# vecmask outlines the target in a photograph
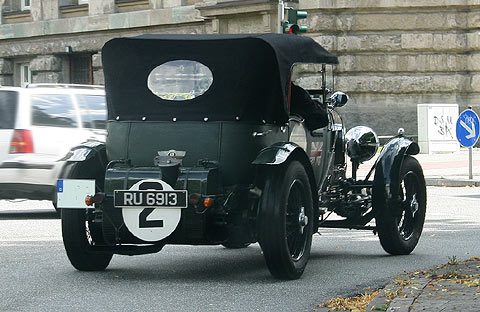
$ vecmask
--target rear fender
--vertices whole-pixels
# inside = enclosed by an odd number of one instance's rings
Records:
[[[71,149],[63,159],[59,160],[65,162],[58,177],[59,180],[64,179],[96,179],[96,193],[104,189],[105,172],[107,163],[107,158],[105,144],[98,141],[88,141]],[[57,201],[57,194],[55,191],[53,200],[55,204]]]
[[[383,148],[375,164],[374,188],[374,197],[381,194],[375,194],[377,192],[383,191],[384,199],[390,200],[397,197],[399,188],[400,180],[399,174],[404,159],[406,155],[415,155],[419,153],[419,145],[413,141],[403,137],[396,137],[387,143]]]
[[[309,158],[303,148],[292,142],[278,142],[260,151],[256,158],[252,163],[253,165],[265,167],[278,167],[289,162],[289,161],[296,160],[302,163],[305,169],[309,179],[312,195],[312,201],[315,215],[314,218],[314,233],[318,228],[318,221],[319,217],[318,204],[318,193],[317,184]]]
[[[78,146],[72,148],[60,161],[75,162],[80,162],[88,160],[94,157],[99,157],[102,162],[106,168],[107,163],[106,150],[105,143],[98,141],[92,141],[94,140],[85,142]]]
[[[103,189],[103,187],[105,172],[108,162],[107,161],[106,148],[104,142],[94,141],[88,141],[71,149],[61,161],[66,161],[59,176],[59,179],[71,178],[69,179],[86,177],[91,178],[95,178],[99,187]]]

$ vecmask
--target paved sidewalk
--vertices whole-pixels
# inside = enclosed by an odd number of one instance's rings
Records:
[[[426,182],[428,186],[448,186],[455,187],[476,186],[480,187],[480,149],[477,148],[473,149],[473,179],[469,180],[469,160],[468,149],[461,148],[460,152],[454,153],[428,154],[419,154],[414,156],[420,163],[423,169]],[[358,176],[365,176],[378,156],[378,155],[371,160],[359,166]]]
[[[382,290],[368,306],[365,311],[414,312],[420,311],[429,312],[472,311],[480,311],[480,257],[475,257],[466,261],[458,262],[453,259],[448,264],[422,271],[417,271],[400,276],[396,278]],[[480,187],[480,149],[473,149],[473,179],[469,180],[469,157],[467,148],[457,153],[433,154],[423,154],[415,155],[422,166],[427,184],[431,186],[457,186],[462,187],[475,186]]]
[[[365,311],[413,312],[422,311],[426,312],[475,311],[480,311],[480,257],[475,257],[459,263],[452,258],[451,263],[424,271],[418,271],[400,276],[395,279],[382,290],[367,307]]]

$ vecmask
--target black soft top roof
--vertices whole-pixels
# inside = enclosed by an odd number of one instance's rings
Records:
[[[223,120],[264,121],[270,123],[284,123],[288,117],[286,101],[290,71],[294,63],[316,63],[337,64],[338,60],[312,39],[308,37],[278,34],[250,34],[248,35],[143,35],[138,37],[113,39],[106,43],[102,51],[102,56],[109,115],[109,119],[114,119],[118,116],[121,120],[141,120],[144,116],[148,120],[161,120],[170,121],[174,118],[179,121],[186,120]],[[166,62],[175,60],[193,60],[202,63],[212,71],[214,79],[211,88],[204,94],[194,99],[180,102],[164,100],[154,95],[147,87],[148,76],[154,68]]]

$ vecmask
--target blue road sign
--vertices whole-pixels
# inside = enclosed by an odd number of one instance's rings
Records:
[[[458,140],[462,146],[466,147],[470,147],[476,144],[479,137],[480,131],[479,127],[480,123],[478,115],[471,109],[466,109],[468,110],[463,111],[458,118],[456,125],[456,135]]]

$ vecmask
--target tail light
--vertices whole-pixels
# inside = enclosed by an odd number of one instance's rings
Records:
[[[10,154],[25,153],[33,153],[34,151],[33,142],[31,132],[32,131],[28,130],[16,129],[18,130],[14,130],[14,131],[10,145],[10,149],[9,152]]]

